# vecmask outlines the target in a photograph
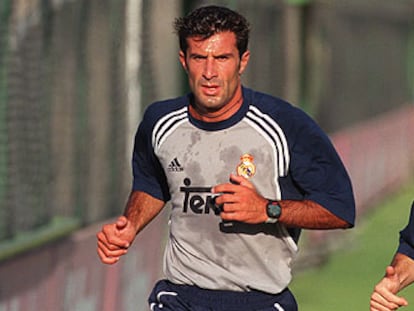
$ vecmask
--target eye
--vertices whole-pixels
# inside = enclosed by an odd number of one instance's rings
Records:
[[[206,57],[201,55],[194,55],[193,54],[192,59],[196,61],[201,61],[205,59],[206,59]]]
[[[228,59],[229,57],[226,55],[219,55],[221,56],[217,56],[216,59],[220,61],[224,61]]]

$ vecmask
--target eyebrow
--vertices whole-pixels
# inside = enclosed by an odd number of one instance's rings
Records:
[[[213,58],[230,57],[232,57],[234,54],[230,52],[226,53],[223,53],[215,55],[213,55]],[[189,57],[207,57],[207,55],[206,54],[196,53],[191,53],[190,52]]]

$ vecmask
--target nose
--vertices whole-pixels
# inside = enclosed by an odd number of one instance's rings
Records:
[[[203,76],[206,80],[210,80],[217,76],[217,71],[215,61],[215,59],[213,58],[208,57],[205,62],[203,73]]]

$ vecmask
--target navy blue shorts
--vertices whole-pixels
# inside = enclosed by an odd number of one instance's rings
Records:
[[[288,288],[278,294],[269,294],[257,291],[241,292],[202,289],[194,286],[178,285],[172,283],[166,280],[161,280],[155,286],[148,300],[151,311],[298,311],[296,300]]]

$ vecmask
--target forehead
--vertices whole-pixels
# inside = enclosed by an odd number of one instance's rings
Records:
[[[225,52],[228,53],[233,52],[237,50],[236,37],[233,32],[221,32],[213,35],[206,39],[202,39],[202,37],[196,36],[187,38],[188,48],[188,52],[192,53],[197,52],[217,53],[221,53]]]

